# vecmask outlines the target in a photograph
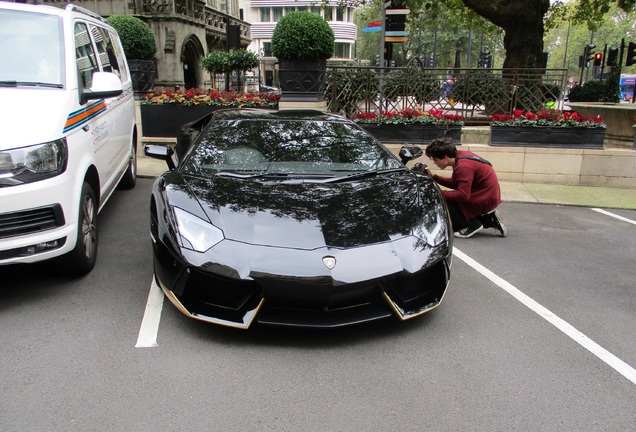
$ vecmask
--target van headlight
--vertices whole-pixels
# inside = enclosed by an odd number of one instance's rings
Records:
[[[64,172],[67,166],[68,156],[68,151],[66,139],[62,138],[54,141],[22,148],[5,150],[0,150],[0,186],[10,186],[33,182],[56,176]]]

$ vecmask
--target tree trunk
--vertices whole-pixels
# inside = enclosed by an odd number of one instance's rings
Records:
[[[478,14],[504,30],[505,34],[504,41],[504,46],[506,53],[503,69],[520,68],[538,68],[542,67],[543,51],[543,37],[544,33],[543,18],[549,8],[550,0],[462,0],[465,5]]]

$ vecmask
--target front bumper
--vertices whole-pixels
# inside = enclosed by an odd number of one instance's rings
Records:
[[[246,280],[223,275],[190,266],[177,259],[164,248],[161,252],[155,251],[155,277],[158,284],[172,303],[183,313],[192,318],[216,324],[238,328],[247,329],[253,324],[313,328],[334,328],[385,319],[394,316],[401,320],[406,320],[433,310],[440,305],[448,289],[450,277],[450,255],[435,262],[415,273],[401,272],[353,283],[339,283],[330,277],[302,277],[276,276],[254,273]]]

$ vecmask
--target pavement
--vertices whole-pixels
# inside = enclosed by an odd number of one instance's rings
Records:
[[[551,204],[613,209],[623,209],[636,210],[636,189],[625,189],[598,187],[576,186],[545,184],[506,182],[500,182],[502,198],[504,202]],[[138,159],[138,176],[142,178],[154,178],[167,170],[166,162],[140,155]]]

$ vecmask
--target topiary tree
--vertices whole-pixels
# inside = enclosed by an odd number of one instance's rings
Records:
[[[238,75],[238,86],[240,90],[242,88],[241,83],[241,73],[245,73],[247,71],[259,66],[260,62],[258,56],[254,53],[245,49],[238,49],[231,52],[229,58],[230,65],[233,71],[237,71]]]
[[[292,60],[326,60],[333,55],[335,48],[335,37],[333,31],[325,20],[318,15],[307,11],[296,11],[283,16],[278,22],[273,32],[271,42],[272,53],[279,59]]]
[[[154,60],[157,48],[154,34],[148,25],[140,19],[130,15],[113,15],[106,19],[110,25],[116,30],[120,37],[125,53],[128,59]]]

